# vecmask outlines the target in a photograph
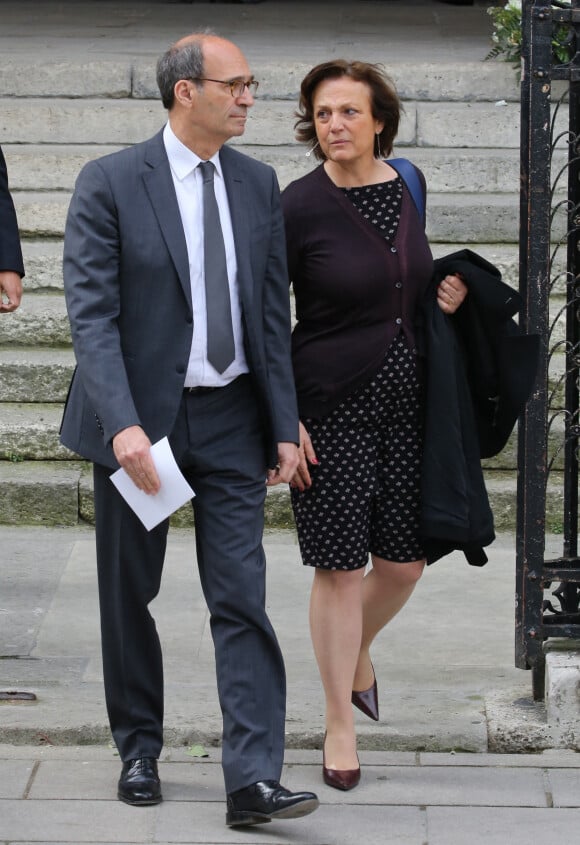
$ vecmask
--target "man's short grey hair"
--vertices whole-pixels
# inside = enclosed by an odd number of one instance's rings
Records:
[[[203,47],[204,36],[215,35],[210,29],[193,34],[193,38],[180,46],[173,45],[158,59],[156,77],[163,104],[166,109],[171,109],[174,103],[174,89],[177,82],[182,79],[193,79],[204,76]],[[196,83],[200,88],[202,83]]]

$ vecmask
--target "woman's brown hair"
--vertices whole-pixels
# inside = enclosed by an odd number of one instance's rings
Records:
[[[392,151],[394,140],[397,135],[402,107],[393,82],[382,70],[381,65],[358,61],[348,61],[339,59],[322,63],[311,69],[302,82],[295,126],[297,140],[312,145],[312,152],[318,160],[324,161],[326,157],[318,145],[314,121],[313,101],[316,89],[323,80],[346,76],[355,81],[365,83],[369,88],[372,114],[375,119],[385,123],[382,132],[378,133],[377,144],[377,156],[388,156]]]

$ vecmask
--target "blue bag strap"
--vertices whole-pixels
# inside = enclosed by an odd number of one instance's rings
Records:
[[[408,160],[404,158],[395,158],[386,160],[389,165],[399,173],[411,195],[422,221],[425,222],[425,205],[422,187],[415,166]]]

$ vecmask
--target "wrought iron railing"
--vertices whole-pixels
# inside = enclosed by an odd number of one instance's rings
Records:
[[[537,382],[519,426],[516,580],[516,666],[532,669],[534,697],[544,696],[544,644],[548,638],[580,638],[580,558],[578,554],[578,490],[580,431],[579,401],[580,373],[580,0],[567,2],[524,0],[522,26],[520,247],[520,289],[525,300],[521,318],[524,329],[540,336],[540,358]],[[562,63],[554,54],[552,41],[556,30],[560,38],[564,30],[569,61]]]

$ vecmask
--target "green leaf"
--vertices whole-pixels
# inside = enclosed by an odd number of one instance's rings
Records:
[[[202,758],[210,756],[206,751],[203,746],[199,745],[192,745],[186,750],[187,755],[193,757],[198,758]]]
[[[521,64],[522,18],[521,4],[513,1],[504,6],[496,6],[488,7],[487,12],[492,18],[494,25],[494,30],[491,36],[493,47],[485,57],[485,60],[494,59],[499,57],[519,68]],[[552,50],[553,58],[557,64],[566,64],[572,60],[572,51],[571,36],[568,27],[553,23]]]

